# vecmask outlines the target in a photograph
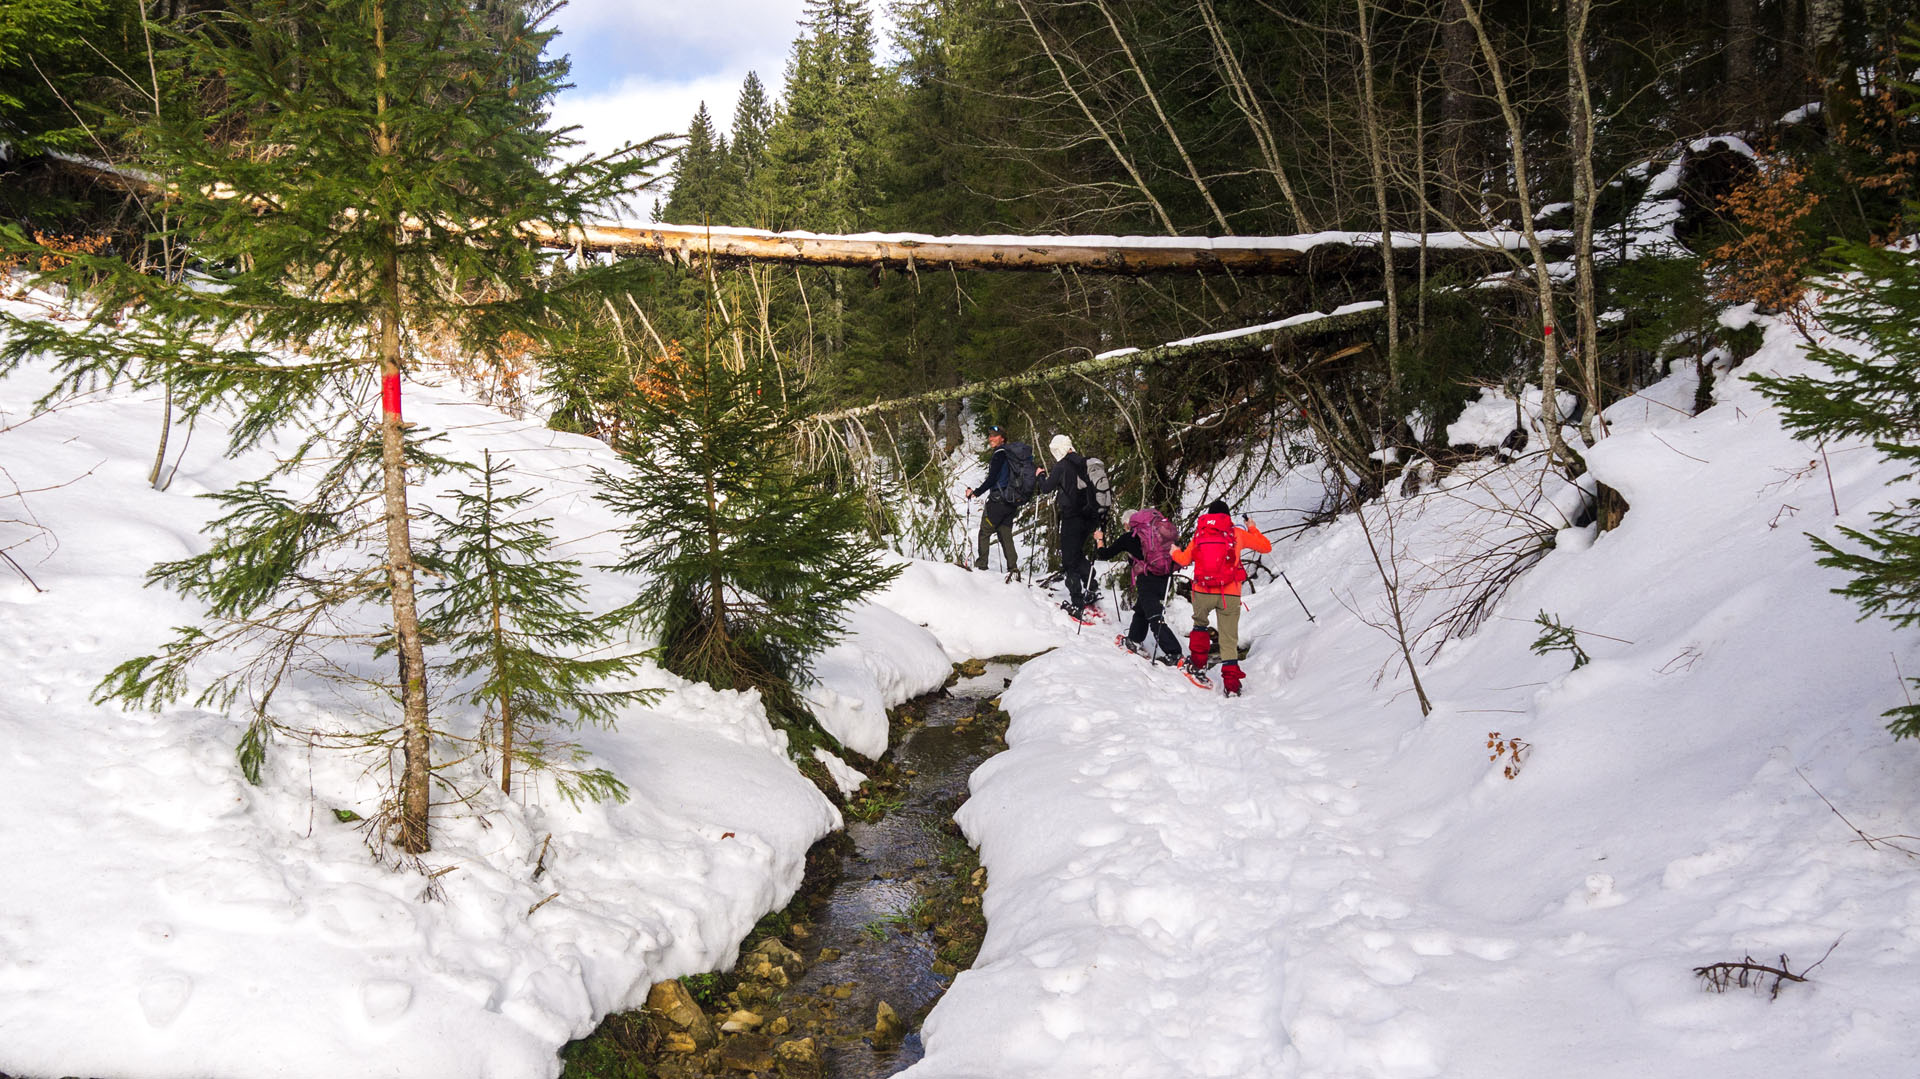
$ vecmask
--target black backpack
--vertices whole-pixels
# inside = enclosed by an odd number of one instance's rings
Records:
[[[1003,448],[1006,454],[1005,467],[994,494],[998,501],[1017,507],[1023,505],[1033,497],[1036,487],[1036,476],[1031,447],[1023,442],[1007,442]]]

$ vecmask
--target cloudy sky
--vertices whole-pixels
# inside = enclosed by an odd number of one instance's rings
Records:
[[[749,71],[756,71],[772,96],[780,92],[786,61],[803,12],[803,0],[572,0],[555,18],[560,34],[553,48],[571,56],[573,89],[562,94],[554,104],[556,123],[579,126],[588,149],[605,150],[662,133],[682,133],[702,100],[722,132],[729,128],[740,85]]]

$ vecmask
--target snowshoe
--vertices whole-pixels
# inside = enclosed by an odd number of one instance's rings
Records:
[[[1101,619],[1099,609],[1090,605],[1082,606],[1076,606],[1069,601],[1060,604],[1061,609],[1067,614],[1070,619],[1083,626],[1097,625]]]
[[[1187,679],[1197,687],[1209,691],[1214,688],[1204,669],[1195,666],[1190,659],[1183,658],[1177,662],[1176,666]]]

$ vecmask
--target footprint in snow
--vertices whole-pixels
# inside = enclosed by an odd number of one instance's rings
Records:
[[[182,1011],[193,991],[193,981],[187,976],[176,971],[147,978],[141,985],[137,993],[138,1003],[148,1024],[157,1029],[170,1025]]]

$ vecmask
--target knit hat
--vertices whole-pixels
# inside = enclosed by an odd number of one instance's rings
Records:
[[[1063,434],[1055,434],[1049,442],[1049,448],[1053,457],[1057,460],[1061,459],[1073,451],[1073,446],[1069,437]]]
[[[1229,514],[1231,511],[1226,501],[1222,499],[1214,499],[1207,507],[1206,514]]]
[[[1127,511],[1121,516],[1121,520],[1125,522],[1127,527],[1131,528],[1135,524],[1134,519],[1136,516],[1144,513],[1145,509],[1132,509]]]

